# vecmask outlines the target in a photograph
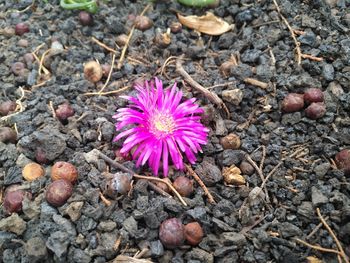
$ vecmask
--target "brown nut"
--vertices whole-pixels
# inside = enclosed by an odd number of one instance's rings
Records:
[[[27,195],[27,198],[31,199],[31,194],[23,190],[15,190],[13,191],[5,191],[5,194],[3,203],[3,207],[6,214],[18,213],[22,211],[22,202]]]
[[[51,179],[54,181],[63,179],[68,181],[73,184],[77,181],[78,176],[78,172],[75,166],[69,162],[59,161],[60,162],[56,162],[52,167],[51,172]]]
[[[66,102],[58,106],[57,110],[55,112],[57,119],[64,123],[67,122],[67,119],[72,116],[73,116],[75,112],[74,110],[69,103]]]
[[[167,248],[175,248],[181,246],[184,242],[184,227],[179,219],[175,218],[171,218],[162,222],[159,229],[159,238],[163,245]]]
[[[44,168],[40,165],[36,163],[32,162],[34,163],[29,163],[26,165],[24,167],[22,171],[22,175],[26,181],[33,181],[42,176],[44,176],[45,172]]]
[[[305,113],[308,118],[315,120],[320,118],[323,117],[326,112],[326,107],[324,103],[322,102],[313,102],[305,109]]]
[[[182,24],[180,22],[174,21],[170,24],[170,26],[171,32],[175,34],[181,32],[182,30]]]
[[[146,16],[137,16],[134,21],[135,27],[136,28],[142,31],[145,31],[149,29],[153,26],[153,21],[149,18]]]
[[[46,199],[48,203],[56,207],[62,206],[62,205],[66,203],[66,202],[72,194],[73,192],[73,187],[71,183],[69,181],[60,179],[62,180],[57,180],[51,183],[48,187],[46,193]]]
[[[304,98],[303,94],[293,93],[289,93],[284,99],[282,102],[281,108],[283,112],[288,113],[295,112],[300,110],[303,109],[304,105]]]
[[[12,129],[8,127],[0,127],[0,142],[7,143],[11,143],[15,144],[17,140],[17,133]]]
[[[5,116],[9,114],[10,113],[15,111],[17,106],[16,102],[12,101],[5,101],[0,104],[0,115]]]
[[[242,174],[247,175],[252,175],[255,171],[254,167],[248,162],[246,161],[242,161],[239,167],[242,173]]]
[[[195,246],[199,244],[202,240],[204,235],[203,230],[201,226],[198,222],[192,222],[184,226],[184,235],[186,240],[190,245]]]
[[[101,65],[95,61],[90,61],[86,63],[84,67],[84,77],[89,81],[95,83],[101,80],[103,73],[103,71]]]
[[[338,153],[336,154],[335,159],[336,164],[338,168],[339,169],[343,170],[345,175],[348,176],[350,175],[350,150],[348,149],[343,149]]]
[[[306,90],[304,94],[304,100],[306,104],[309,104],[315,102],[323,102],[324,100],[324,95],[321,89],[315,88],[311,88],[307,90]]]
[[[176,178],[173,184],[174,188],[178,191],[181,196],[188,197],[193,193],[193,181],[188,178],[185,176],[180,176]]]
[[[239,149],[241,144],[241,142],[239,136],[235,134],[231,133],[226,136],[220,139],[220,142],[224,149]]]

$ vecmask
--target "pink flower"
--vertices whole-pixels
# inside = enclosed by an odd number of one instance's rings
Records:
[[[159,79],[155,78],[155,82],[145,82],[145,86],[137,85],[135,87],[138,92],[137,97],[125,96],[120,96],[130,101],[130,105],[126,108],[119,108],[113,118],[117,120],[116,127],[117,131],[128,127],[113,139],[116,141],[127,136],[119,153],[125,154],[131,151],[133,159],[137,160],[136,166],[144,165],[147,161],[154,174],[158,175],[159,167],[162,161],[164,177],[168,175],[169,165],[169,155],[175,168],[181,170],[184,168],[183,157],[183,152],[189,162],[193,164],[196,160],[195,154],[202,151],[201,146],[207,143],[208,129],[200,123],[200,115],[204,110],[194,103],[196,99],[194,98],[181,102],[183,93],[176,88],[176,83],[169,89],[163,91],[163,84]]]

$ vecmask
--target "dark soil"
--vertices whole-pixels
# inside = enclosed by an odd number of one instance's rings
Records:
[[[149,251],[142,256],[156,262],[305,262],[310,255],[328,262],[338,262],[335,254],[320,252],[296,242],[295,237],[326,248],[337,249],[336,243],[323,225],[309,237],[320,221],[315,211],[318,207],[339,239],[346,253],[350,256],[350,180],[330,162],[340,150],[350,146],[350,75],[349,0],[278,1],[281,11],[293,28],[304,32],[296,35],[302,53],[324,59],[320,61],[304,58],[299,66],[295,59],[295,45],[287,28],[280,18],[273,1],[222,0],[220,5],[211,11],[217,16],[236,25],[235,29],[220,36],[200,35],[185,27],[178,34],[171,34],[171,44],[165,47],[154,41],[157,34],[164,33],[171,23],[177,20],[174,9],[186,14],[203,15],[207,10],[190,8],[165,1],[153,4],[146,14],[154,23],[153,27],[145,31],[135,30],[122,68],[113,72],[110,83],[104,91],[110,91],[129,86],[123,94],[133,93],[132,86],[135,80],[160,77],[166,85],[178,82],[186,97],[196,97],[206,112],[205,123],[210,129],[209,141],[193,168],[207,185],[217,203],[210,204],[201,187],[194,182],[195,193],[185,200],[189,206],[183,206],[178,199],[165,197],[149,188],[145,180],[136,180],[130,195],[109,198],[111,205],[107,206],[100,198],[101,187],[105,184],[107,171],[118,172],[101,160],[91,162],[85,154],[96,148],[113,159],[122,142],[111,143],[116,134],[112,117],[117,108],[125,105],[126,101],[117,95],[89,96],[84,93],[99,91],[106,79],[94,85],[83,78],[83,64],[91,60],[97,60],[102,64],[111,64],[111,53],[91,40],[92,36],[113,49],[116,36],[130,32],[132,15],[139,15],[148,2],[111,0],[101,6],[92,26],[82,26],[78,20],[78,11],[63,10],[56,1],[36,1],[34,6],[21,13],[14,11],[26,8],[32,1],[0,1],[0,102],[21,100],[23,111],[1,121],[1,125],[18,130],[18,143],[0,143],[0,183],[3,190],[13,184],[19,184],[32,194],[32,200],[24,199],[21,213],[8,216],[0,212],[0,259],[5,262],[108,262],[120,255],[133,256],[145,246]],[[56,208],[47,203],[44,194],[50,182],[50,168],[56,161],[69,161],[77,167],[79,176],[71,197],[64,206]],[[175,249],[165,249],[157,236],[161,221],[175,216],[185,224],[196,220],[203,227],[205,236],[198,246],[185,245]],[[311,86],[324,90],[327,112],[321,119],[311,120],[305,116],[304,110],[283,114],[280,109],[281,100],[290,92],[302,93]],[[210,89],[223,99],[230,111],[229,117],[201,94],[191,88],[175,70],[175,63],[170,63],[161,76],[161,69],[167,57],[183,55],[187,58],[183,62],[184,69],[204,87],[230,82],[231,84]],[[46,58],[44,64],[52,77],[39,87],[39,63],[25,61],[23,56],[43,45],[36,54],[41,56],[56,40],[65,48]],[[31,182],[24,181],[21,170],[30,161],[42,161],[47,175]],[[241,166],[246,183],[242,186],[228,185],[223,181],[222,170],[232,165]],[[266,191],[253,196],[262,184],[260,176],[246,161],[248,155],[260,166],[265,177],[282,161],[280,165],[266,183]],[[52,110],[67,101],[76,112],[63,123],[54,117]],[[230,133],[238,134],[242,143],[239,149],[224,149],[219,140]],[[225,76],[219,71],[220,65],[229,60],[232,54],[239,58],[238,64],[229,68]],[[18,37],[12,30],[20,21],[29,24],[30,32]],[[237,102],[223,91],[238,89],[243,93],[242,102]],[[267,83],[266,89],[248,84],[243,80],[248,77]],[[16,76],[11,69],[13,62],[24,62],[25,68]],[[150,171],[146,168],[135,169],[133,162],[127,161],[123,163],[141,175]],[[173,171],[170,176],[171,181],[185,172]],[[116,60],[120,57],[121,49],[117,49]],[[115,247],[118,238],[121,244]]]

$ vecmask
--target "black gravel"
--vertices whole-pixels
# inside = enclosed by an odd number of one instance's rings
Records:
[[[157,1],[146,14],[153,21],[155,26],[143,32],[135,29],[122,69],[113,71],[109,91],[129,85],[139,78],[149,79],[160,73],[162,65],[169,56],[187,55],[183,67],[193,78],[206,87],[228,82],[232,84],[211,89],[221,97],[224,90],[238,89],[243,95],[240,103],[225,102],[231,113],[228,117],[206,98],[183,83],[172,64],[168,65],[161,79],[168,85],[177,80],[186,97],[196,97],[205,111],[203,121],[210,129],[209,141],[193,168],[209,188],[217,203],[210,204],[201,187],[194,182],[195,193],[185,200],[189,206],[183,206],[177,199],[164,197],[153,191],[145,180],[135,180],[131,195],[108,197],[111,203],[108,207],[100,198],[109,168],[104,161],[91,158],[88,153],[96,148],[113,159],[122,142],[111,143],[116,134],[112,117],[117,107],[124,106],[126,101],[115,96],[88,96],[84,93],[100,90],[105,79],[95,85],[84,79],[83,64],[90,60],[98,60],[101,64],[110,63],[112,55],[92,41],[92,36],[112,48],[118,34],[128,34],[132,24],[130,19],[142,11],[147,1],[112,0],[102,4],[92,26],[82,26],[78,20],[78,12],[60,9],[58,1],[36,1],[33,7],[21,13],[32,1],[0,1],[0,102],[19,99],[25,89],[22,100],[23,111],[0,121],[0,125],[18,129],[18,140],[16,144],[0,142],[0,185],[2,190],[13,184],[21,184],[23,188],[32,193],[32,200],[24,199],[21,213],[8,216],[0,209],[0,262],[109,262],[121,253],[131,257],[142,248],[149,248],[144,256],[155,262],[306,262],[308,256],[315,256],[325,262],[337,262],[335,255],[318,252],[296,242],[295,237],[328,248],[337,249],[335,242],[324,227],[309,236],[320,222],[315,211],[318,207],[341,242],[346,253],[350,256],[350,184],[342,171],[336,169],[331,161],[337,152],[350,146],[350,73],[349,2],[345,0],[292,1],[284,0],[278,1],[281,11],[293,28],[304,32],[296,35],[302,53],[322,58],[321,62],[305,59],[297,66],[294,53],[295,47],[289,31],[281,20],[272,1],[222,0],[219,6],[209,11],[235,25],[234,31],[218,36],[199,35],[186,27],[172,37],[169,47],[161,47],[154,40],[158,32],[165,32],[172,21],[177,21],[175,10],[185,14],[203,15],[207,10],[184,7],[174,1]],[[80,174],[72,196],[63,207],[54,208],[45,201],[45,190],[50,181],[50,168],[57,161],[69,161],[77,167]],[[160,223],[171,217],[177,217],[185,224],[196,220],[203,228],[205,236],[198,246],[185,245],[175,249],[166,249],[157,236]],[[319,88],[324,92],[327,113],[318,120],[307,119],[304,111],[283,114],[280,109],[281,100],[290,92],[302,93],[309,87]],[[51,73],[51,78],[42,86],[34,86],[39,78],[38,62],[26,62],[22,55],[32,52],[40,45],[44,44],[38,53],[42,55],[57,40],[65,49],[47,58],[44,64]],[[30,183],[24,180],[21,171],[26,163],[38,160],[38,152],[45,155],[46,176]],[[242,174],[247,182],[242,186],[231,186],[223,182],[222,168],[232,166],[243,167],[242,161],[247,172]],[[247,153],[259,165],[263,161],[262,172],[266,177],[281,160],[281,165],[266,183],[266,191],[260,192],[261,179],[258,173],[247,165]],[[63,124],[53,116],[52,109],[65,102],[70,103],[76,113]],[[219,139],[230,133],[238,134],[242,142],[239,149],[223,149]],[[27,22],[31,31],[19,37],[10,31],[20,22]],[[238,59],[238,65],[230,67],[226,75],[221,74],[220,65],[230,60],[232,54]],[[245,83],[247,77],[268,83],[268,88],[264,89]],[[16,76],[10,66],[15,62],[25,62],[26,69]],[[124,165],[139,173],[148,172],[147,167],[136,169],[133,162],[125,161]],[[185,173],[180,171],[171,171],[170,180]],[[121,49],[117,49],[116,58],[120,57]],[[133,93],[132,88],[123,93]],[[113,167],[109,173],[118,172]],[[262,147],[267,151],[264,157]]]

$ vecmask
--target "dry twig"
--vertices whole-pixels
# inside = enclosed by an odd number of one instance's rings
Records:
[[[323,58],[319,57],[316,57],[311,55],[305,54],[301,54],[301,57],[305,59],[308,59],[319,62],[323,61]]]
[[[268,83],[263,82],[252,78],[245,78],[244,81],[245,83],[255,86],[259,87],[263,89],[267,89],[268,87]]]
[[[90,96],[97,95],[104,96],[109,95],[113,95],[121,93],[129,89],[130,87],[131,86],[127,86],[123,87],[117,90],[105,92],[91,92],[85,93],[82,95]]]
[[[106,206],[110,206],[111,205],[111,201],[108,200],[102,193],[101,191],[99,194],[101,199]]]
[[[333,253],[338,255],[341,253],[337,250],[327,248],[323,248],[323,247],[317,245],[313,245],[309,243],[298,238],[295,238],[295,241],[313,249],[320,251],[329,253]]]
[[[227,107],[218,95],[212,92],[205,88],[193,79],[184,69],[182,65],[181,61],[185,55],[181,55],[176,61],[176,70],[185,80],[187,82],[194,88],[201,93],[212,102],[218,106],[220,108],[224,109],[228,117],[230,115],[229,111]]]
[[[132,175],[135,178],[140,179],[151,180],[161,182],[166,184],[169,188],[179,199],[184,206],[187,206],[187,204],[181,196],[176,190],[173,186],[173,185],[168,182],[165,180],[155,177],[145,176],[139,175],[135,173],[134,172],[123,165],[111,159],[107,156],[102,153],[96,149],[97,155],[99,157],[108,163],[116,168],[121,170]]]
[[[197,182],[203,189],[208,198],[208,199],[211,204],[215,204],[216,203],[213,197],[208,189],[204,183],[200,178],[195,172],[192,168],[192,167],[186,164],[185,163],[185,168],[186,166],[188,172]]]
[[[94,42],[103,48],[113,53],[114,53],[118,52],[112,48],[101,42],[97,39],[94,37],[92,37],[92,41]]]
[[[290,32],[292,38],[295,44],[295,48],[297,57],[296,60],[297,60],[297,64],[300,65],[301,63],[302,54],[300,48],[300,44],[297,40],[293,30],[290,25],[286,18],[282,15],[280,8],[276,1],[277,0],[273,0],[274,4],[276,7],[278,13]]]
[[[117,65],[117,69],[121,69],[125,56],[126,52],[127,49],[131,38],[135,29],[135,25],[133,25],[127,39],[122,51],[120,58]],[[146,6],[141,13],[140,16],[144,15],[145,13],[152,4],[147,4]]]
[[[337,246],[339,251],[339,255],[343,258],[346,263],[349,263],[349,261],[343,249],[341,244],[336,236],[333,231],[327,223],[321,214],[319,208],[316,208],[316,211],[318,216],[320,220],[326,228],[334,240]]]

